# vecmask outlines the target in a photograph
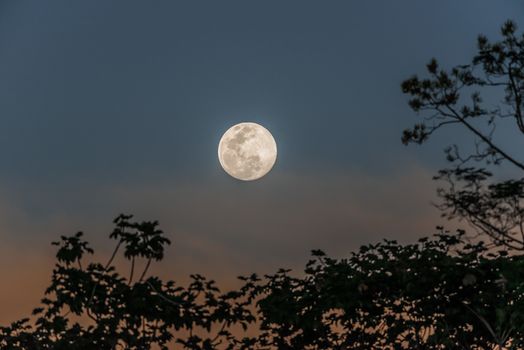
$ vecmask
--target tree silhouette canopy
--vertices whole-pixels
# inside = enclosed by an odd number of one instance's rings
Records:
[[[57,262],[41,307],[34,309],[34,323],[25,318],[0,329],[0,348],[7,349],[134,349],[166,348],[173,343],[184,349],[373,349],[422,348],[426,349],[488,347],[497,344],[518,348],[524,344],[524,256],[508,256],[505,250],[491,251],[482,243],[468,244],[462,231],[455,234],[441,231],[431,239],[425,238],[413,245],[399,245],[395,240],[364,246],[344,260],[331,259],[320,251],[313,251],[313,259],[307,263],[302,276],[293,276],[289,270],[281,270],[272,275],[240,277],[242,284],[237,290],[222,293],[214,282],[198,275],[191,276],[193,281],[186,287],[147,274],[151,260],[162,260],[164,247],[169,241],[158,228],[156,222],[133,222],[131,216],[120,215],[115,221],[115,228],[109,236],[117,241],[115,251],[106,264],[91,262],[84,267],[85,254],[94,253],[80,233],[60,239],[56,256]],[[125,278],[111,263],[120,249],[130,265],[129,275]],[[135,259],[147,259],[146,267],[135,280]]]
[[[430,77],[423,79],[414,76],[402,83],[402,91],[411,96],[409,103],[412,109],[423,114],[424,120],[405,130],[402,139],[404,143],[424,143],[435,132],[451,125],[460,125],[473,135],[475,142],[472,150],[463,153],[455,143],[446,149],[447,159],[451,166],[440,171],[436,178],[445,182],[448,186],[438,189],[441,200],[440,207],[446,217],[464,219],[481,234],[489,236],[495,245],[504,245],[511,249],[524,251],[524,178],[494,181],[494,166],[507,163],[520,173],[524,172],[524,161],[517,158],[519,151],[512,154],[498,145],[502,138],[496,132],[496,126],[512,122],[516,127],[515,137],[522,136],[524,132],[524,33],[517,34],[517,25],[509,20],[501,28],[502,40],[492,43],[484,36],[478,36],[478,51],[471,63],[457,66],[449,71],[441,69],[434,58],[426,67]],[[483,95],[488,96],[488,103],[483,100]]]
[[[482,36],[478,40],[479,49],[472,62],[445,72],[433,59],[428,65],[429,79],[410,78],[402,84],[403,91],[412,97],[410,104],[415,111],[429,112],[424,121],[405,131],[402,142],[423,143],[436,131],[452,124],[462,125],[477,138],[476,146],[471,154],[462,155],[456,145],[446,149],[451,168],[440,171],[437,179],[446,180],[449,185],[438,192],[442,199],[441,208],[446,216],[465,219],[482,234],[490,238],[489,244],[470,237],[462,230],[451,233],[439,226],[435,235],[406,246],[390,240],[364,246],[344,259],[334,259],[317,250],[300,274],[284,269],[268,275],[239,277],[239,288],[222,292],[214,281],[192,274],[190,283],[185,286],[149,274],[150,264],[163,259],[165,246],[171,243],[154,221],[135,222],[131,215],[120,215],[114,221],[115,227],[108,237],[115,241],[115,248],[107,262],[85,262],[94,252],[81,232],[52,243],[57,246],[56,261],[51,280],[39,307],[35,309],[32,316],[0,328],[0,349],[162,349],[175,348],[197,350],[224,349],[262,349],[303,350],[326,349],[518,349],[524,347],[524,256],[523,199],[524,179],[494,182],[492,172],[486,168],[506,162],[524,171],[522,163],[497,145],[492,131],[497,122],[508,120],[515,122],[520,133],[524,133],[523,99],[524,89],[524,35],[517,36],[515,23],[507,22],[502,28],[503,41],[492,43]],[[503,89],[504,104],[489,108],[483,104],[480,89]],[[120,253],[128,261],[129,271],[125,273],[115,268],[114,261]],[[468,103],[462,95],[469,92],[471,96]]]

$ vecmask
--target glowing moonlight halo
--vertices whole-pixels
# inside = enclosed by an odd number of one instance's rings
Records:
[[[244,122],[235,125],[226,131],[219,142],[218,151],[218,157],[221,165],[226,172],[233,177],[240,180],[247,181],[255,180],[260,178],[267,174],[272,168],[275,163],[277,155],[277,148],[275,140],[269,131],[260,125],[252,122]]]

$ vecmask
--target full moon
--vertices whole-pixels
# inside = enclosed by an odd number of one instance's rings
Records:
[[[267,174],[272,168],[275,163],[277,156],[277,148],[275,140],[269,131],[261,125],[250,122],[245,122],[234,125],[226,131],[219,142],[218,151],[218,157],[221,165],[228,174],[237,179],[245,181],[250,181],[258,179]]]

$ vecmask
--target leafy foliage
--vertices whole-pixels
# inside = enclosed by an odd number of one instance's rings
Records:
[[[42,306],[34,310],[35,320],[31,324],[27,318],[0,329],[0,349],[113,349],[117,348],[148,349],[155,345],[162,349],[167,349],[167,344],[172,341],[182,344],[187,349],[214,349],[217,343],[230,336],[226,328],[233,324],[244,324],[254,319],[246,306],[250,302],[241,300],[247,297],[247,290],[231,293],[221,294],[214,282],[197,275],[191,276],[192,281],[185,289],[171,281],[163,281],[157,277],[145,278],[151,259],[162,260],[165,245],[171,243],[158,228],[158,222],[132,222],[132,216],[121,215],[114,220],[116,227],[109,237],[117,240],[116,248],[106,265],[92,262],[84,269],[81,263],[84,253],[94,253],[79,233],[71,237],[62,237],[60,242],[52,243],[58,246],[57,263],[53,271],[51,283],[45,292],[46,297],[42,299]],[[137,257],[147,259],[147,264],[138,281],[132,284],[132,272],[127,280],[117,272],[112,264],[116,255],[122,247],[125,258],[133,262]],[[195,329],[211,330],[218,324],[223,324],[223,329],[214,336],[202,337],[192,334]],[[186,330],[189,336],[175,338],[172,332]]]
[[[402,246],[393,241],[363,247],[347,259],[335,260],[327,257],[320,252],[314,252],[317,259],[308,262],[304,278],[291,278],[283,271],[270,277],[265,286],[266,293],[259,303],[263,317],[262,329],[267,329],[262,335],[263,343],[279,349],[379,349],[415,348],[438,349],[443,347],[469,349],[476,346],[487,348],[495,344],[508,345],[511,338],[513,348],[524,345],[520,339],[524,339],[524,287],[523,258],[494,254],[487,258],[485,244],[471,245],[463,241],[464,232],[459,232],[457,236],[440,233],[434,240],[422,239],[418,244]]]
[[[199,350],[220,349],[383,349],[418,348],[426,349],[488,347],[496,345],[517,348],[524,344],[524,256],[508,256],[505,251],[490,252],[483,243],[468,244],[462,231],[454,235],[441,231],[432,239],[425,238],[415,244],[403,246],[394,241],[364,246],[347,258],[339,260],[330,258],[320,251],[314,251],[301,276],[293,276],[289,270],[281,270],[272,275],[240,277],[241,285],[237,290],[221,293],[215,282],[194,274],[191,283],[184,287],[144,273],[134,283],[117,272],[111,263],[122,246],[124,258],[162,259],[164,246],[170,242],[157,227],[157,222],[131,222],[132,217],[120,215],[115,221],[116,226],[110,237],[117,240],[115,251],[105,265],[93,262],[82,268],[83,253],[94,253],[79,233],[58,242],[57,262],[41,308],[34,309],[34,320],[24,319],[0,328],[0,348],[5,349],[167,349],[170,344],[183,349]]]

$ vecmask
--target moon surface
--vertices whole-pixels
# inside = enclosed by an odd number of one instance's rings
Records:
[[[218,156],[221,166],[228,174],[237,179],[245,181],[250,181],[258,179],[267,174],[275,164],[277,156],[277,145],[271,133],[265,128],[257,123],[249,122],[243,122],[233,126],[226,131],[219,142],[218,151]]]

